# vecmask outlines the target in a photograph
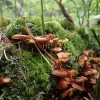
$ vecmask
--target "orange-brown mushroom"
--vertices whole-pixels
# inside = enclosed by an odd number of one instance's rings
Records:
[[[68,78],[61,78],[59,82],[56,86],[57,89],[62,90],[63,90],[69,87],[68,84],[70,84],[70,79]]]
[[[83,76],[90,76],[93,75],[91,76],[96,75],[98,74],[98,71],[95,69],[93,69],[89,68],[89,69],[84,70],[83,74],[85,75]]]
[[[0,85],[5,84],[9,84],[11,82],[11,78],[0,78]]]
[[[22,41],[30,38],[30,36],[29,35],[17,34],[13,36],[12,35],[12,39],[18,39],[22,40]]]
[[[54,47],[57,47],[58,46],[58,42],[59,38],[54,38],[53,40],[52,38],[54,45]]]
[[[90,61],[94,63],[99,63],[100,61],[100,57],[95,57],[97,58],[90,58]]]
[[[76,76],[78,73],[76,70],[72,69],[73,70],[69,70],[67,76],[69,78],[71,78],[76,77]]]
[[[85,78],[87,77],[81,76],[79,77],[78,77],[75,79],[74,80],[71,84],[73,88],[77,89],[75,90],[85,91],[84,83],[89,79]]]
[[[64,44],[68,42],[69,41],[66,37],[62,42],[62,44]]]
[[[61,53],[57,53],[57,55],[59,59],[66,58],[67,59],[71,54],[72,53],[68,53],[60,52]]]
[[[89,56],[87,55],[91,54],[95,52],[92,50],[84,50],[82,53],[86,56]]]
[[[73,84],[71,84],[73,88],[80,91],[84,91],[85,89],[83,85],[81,84],[71,83]]]
[[[44,35],[45,37],[54,38],[55,38],[56,35],[51,33]]]
[[[24,42],[27,44],[34,44],[34,40],[29,39]]]
[[[46,42],[50,40],[50,38],[48,37],[36,36],[38,37],[34,37],[34,38],[36,42],[41,42],[39,43],[43,42]]]
[[[72,94],[75,93],[73,92],[77,90],[74,88],[69,88],[71,89],[67,89],[63,91],[62,96],[61,94],[62,99],[66,97],[67,96],[72,96]]]
[[[47,44],[53,44],[53,40],[50,40],[45,43]]]
[[[67,75],[67,70],[63,68],[59,69],[57,69],[52,72],[53,75],[60,77],[66,77]]]
[[[62,49],[60,47],[56,47],[51,50],[55,52],[60,52]]]

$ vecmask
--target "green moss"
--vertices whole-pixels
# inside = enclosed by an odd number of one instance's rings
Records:
[[[53,33],[57,35],[57,37],[59,37],[61,39],[68,38],[70,42],[70,45],[73,45],[74,49],[75,47],[75,50],[79,50],[81,51],[87,48],[87,39],[88,37],[84,30],[84,28],[75,30],[70,32],[69,31],[64,29],[65,27],[63,29],[62,25],[63,27],[62,21],[60,25],[59,21],[54,20],[50,18],[45,18],[45,32],[48,33]],[[6,33],[8,37],[10,37],[15,34],[17,33],[28,34],[26,31],[25,27],[24,20],[23,18],[17,18],[14,22],[14,23],[8,26],[6,30]],[[33,35],[37,36],[35,35],[42,35],[42,27],[41,18],[39,17],[26,17],[25,20],[27,24],[31,30],[33,34]],[[73,47],[72,49],[71,48],[72,46],[69,47],[70,49],[70,50],[73,50],[70,52],[74,52],[74,51]],[[66,25],[67,21],[63,21],[66,23],[63,25]]]
[[[59,21],[62,27],[67,30],[74,30],[75,29],[75,25],[67,20],[68,19],[64,19],[64,20]]]
[[[52,21],[45,22],[45,29],[46,33],[52,33],[56,34],[60,29],[61,31],[61,24],[60,26],[59,22],[58,22],[54,20]]]
[[[0,62],[1,62],[0,65],[2,65],[0,68],[0,70],[1,70],[3,74],[0,74],[1,75],[5,77],[11,77],[12,81],[6,90],[4,87],[2,90],[4,94],[3,100],[4,99],[9,100],[10,97],[10,100],[19,100],[17,99],[24,100],[32,100],[36,99],[37,96],[39,92],[43,91],[44,92],[47,94],[49,90],[53,88],[50,87],[52,86],[52,82],[50,80],[51,72],[51,68],[41,56],[39,53],[33,53],[33,54],[29,52],[25,51],[24,52],[20,54],[22,55],[18,54],[17,56],[12,56],[12,61],[11,63],[7,63],[3,65],[1,64],[3,64],[4,60],[2,63],[3,58]],[[10,90],[10,92],[7,91]]]
[[[10,20],[6,18],[2,18],[1,20],[0,18],[0,28],[8,26],[10,24]]]

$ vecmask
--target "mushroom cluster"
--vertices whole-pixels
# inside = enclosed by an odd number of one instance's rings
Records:
[[[78,63],[80,67],[81,65],[81,71],[77,71],[73,69],[67,69],[65,65],[66,65],[68,60],[71,55],[71,53],[67,52],[63,52],[63,50],[62,46],[66,43],[68,42],[68,40],[67,38],[63,40],[62,40],[58,38],[53,34],[49,33],[51,34],[46,34],[42,36],[32,36],[32,37],[28,35],[17,34],[12,37],[14,39],[19,39],[27,44],[35,44],[38,48],[38,49],[42,51],[46,54],[52,59],[54,63],[54,69],[51,73],[59,78],[59,82],[57,83],[56,88],[61,91],[61,97],[64,98],[67,96],[72,96],[75,91],[84,91],[88,93],[89,92],[86,86],[88,84],[92,84],[92,85],[96,84],[97,80],[99,76],[99,73],[95,68],[99,67],[98,62],[100,62],[100,58],[94,58],[89,56],[95,52],[92,50],[87,50],[82,52],[82,55],[80,55]]]
[[[91,55],[95,52],[92,50],[88,50],[86,51],[87,50],[83,51],[81,58],[79,60],[79,64],[81,65],[82,69],[82,74],[86,77],[88,78],[88,82],[92,84],[96,84],[97,82],[98,77],[99,79],[99,73],[96,68],[100,66],[99,65],[100,59],[99,61],[100,58],[98,57],[94,58],[96,57],[91,57]]]
[[[61,53],[63,52],[57,53],[58,61],[59,61],[61,66],[60,67],[56,67],[56,69],[51,73],[54,75],[58,77],[59,77],[59,81],[56,86],[56,88],[62,92],[61,97],[64,98],[67,96],[72,96],[75,91],[77,91],[86,92],[88,95],[90,87],[87,86],[92,86],[92,89],[95,84],[96,84],[99,77],[99,72],[95,69],[99,66],[98,63],[100,62],[99,58],[100,60],[99,56],[97,59],[97,57],[95,58],[90,56],[95,52],[92,50],[86,50],[82,52],[82,55],[80,55],[79,60],[77,63],[79,64],[80,67],[81,65],[81,71],[77,71],[73,69],[69,70],[62,67],[65,65],[61,62],[67,62],[67,60],[71,54],[69,53]],[[66,59],[66,60],[64,59],[65,57]],[[90,92],[89,96],[91,94]]]

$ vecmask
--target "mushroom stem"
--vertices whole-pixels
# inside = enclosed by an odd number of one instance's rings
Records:
[[[37,46],[44,52],[52,59],[56,66],[58,66],[58,64],[56,60],[56,59],[53,58],[47,51],[42,48],[42,46],[40,46],[37,42]]]

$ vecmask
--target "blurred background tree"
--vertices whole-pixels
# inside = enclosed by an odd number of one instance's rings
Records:
[[[89,26],[89,25],[93,24],[93,20],[92,17],[99,14],[100,9],[99,5],[100,7],[100,0],[58,0],[59,1],[62,3],[65,8],[69,13],[71,16],[71,17],[75,19],[74,21],[75,25],[82,26],[86,25]],[[6,17],[9,18],[13,18],[21,16],[40,16],[41,14],[41,4],[40,0],[27,0],[29,1],[25,0],[0,0],[0,17],[2,18]],[[43,0],[44,6],[44,16],[47,17],[52,17],[56,19],[64,19],[63,13],[62,12],[59,6],[56,1],[58,1],[56,0]],[[91,21],[91,24],[90,23]]]

